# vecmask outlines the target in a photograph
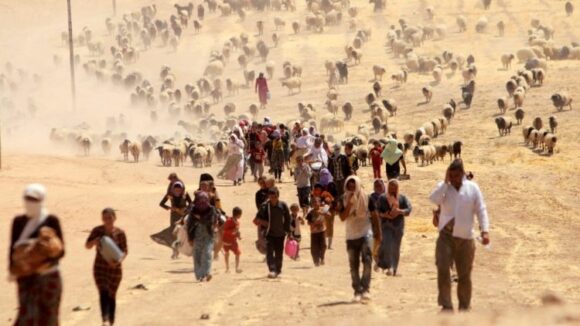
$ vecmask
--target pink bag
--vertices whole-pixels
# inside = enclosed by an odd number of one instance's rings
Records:
[[[285,253],[292,259],[296,259],[298,255],[298,249],[299,249],[297,241],[293,239],[289,239],[286,241],[285,248]]]

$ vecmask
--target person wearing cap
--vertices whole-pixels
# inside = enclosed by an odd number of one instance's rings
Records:
[[[429,197],[432,203],[440,207],[440,214],[434,214],[433,224],[437,226],[439,234],[436,244],[436,261],[438,280],[438,303],[444,311],[453,311],[451,292],[451,282],[450,267],[455,264],[458,276],[457,294],[459,301],[459,311],[466,311],[470,309],[472,290],[471,274],[473,266],[475,251],[474,234],[473,230],[474,224],[474,215],[477,216],[481,235],[481,243],[487,246],[490,242],[489,234],[490,224],[485,202],[479,187],[474,181],[467,179],[462,159],[455,159],[447,169],[445,180],[438,184]]]
[[[268,278],[276,278],[282,273],[282,268],[284,249],[284,242],[286,237],[289,233],[291,220],[290,211],[287,204],[279,199],[279,190],[275,187],[268,189],[268,201],[262,205],[255,219],[254,223],[265,228],[266,242],[267,262],[269,271]]]
[[[122,260],[117,262],[110,262],[105,259],[99,250],[96,250],[93,272],[94,279],[99,293],[99,300],[103,325],[112,325],[115,323],[116,305],[116,294],[122,278],[122,268],[121,264],[128,254],[127,241],[126,236],[124,231],[114,225],[116,218],[116,213],[114,209],[110,208],[106,208],[101,212],[101,216],[103,224],[94,228],[88,237],[85,245],[86,249],[91,249],[96,246],[99,247],[102,238],[106,236],[112,240],[124,254]]]
[[[25,212],[13,219],[11,231],[11,240],[9,250],[9,271],[11,279],[17,281],[19,307],[15,325],[47,325],[51,326],[59,324],[59,312],[62,290],[62,282],[58,267],[60,259],[64,256],[63,235],[58,217],[49,213],[45,207],[46,189],[41,184],[32,184],[26,187],[23,195]]]

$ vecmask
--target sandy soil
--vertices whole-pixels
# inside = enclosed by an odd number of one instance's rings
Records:
[[[202,314],[209,314],[211,324],[318,323],[352,324],[367,317],[371,324],[393,319],[405,323],[432,322],[436,312],[436,272],[434,264],[435,231],[431,225],[431,208],[426,196],[444,174],[446,162],[424,167],[410,162],[411,181],[403,182],[400,190],[412,200],[414,211],[408,222],[402,250],[401,277],[395,279],[373,273],[371,304],[350,305],[351,293],[343,226],[337,221],[335,249],[329,252],[326,267],[314,268],[309,257],[309,236],[304,236],[302,258],[298,261],[285,260],[283,277],[274,281],[266,279],[266,266],[254,248],[253,206],[254,182],[236,188],[220,180],[217,187],[227,212],[235,205],[243,207],[242,234],[242,274],[225,274],[223,260],[214,263],[214,281],[201,284],[193,281],[191,259],[169,260],[170,252],[149,240],[149,235],[165,228],[169,216],[157,206],[165,189],[168,172],[176,171],[192,190],[204,169],[162,168],[157,158],[136,164],[122,162],[118,153],[106,158],[96,147],[89,158],[49,146],[48,131],[51,127],[71,126],[87,120],[96,130],[102,130],[105,116],[125,113],[132,121],[129,132],[134,135],[156,132],[172,135],[178,128],[162,123],[152,127],[145,112],[129,108],[128,93],[98,84],[78,71],[79,112],[71,114],[67,64],[55,69],[51,62],[53,53],[66,58],[66,50],[60,42],[60,34],[66,27],[65,8],[61,1],[3,1],[0,5],[0,44],[3,48],[0,59],[43,74],[43,88],[31,91],[41,109],[36,120],[4,125],[2,169],[0,173],[0,234],[9,235],[9,219],[21,210],[20,192],[28,182],[41,182],[49,188],[49,209],[60,217],[64,228],[67,254],[61,265],[65,286],[61,315],[64,325],[99,324],[97,295],[91,274],[94,252],[83,249],[88,230],[100,223],[99,211],[107,205],[119,210],[118,225],[128,233],[130,255],[124,264],[124,279],[118,295],[118,325],[164,325],[179,321],[196,323]],[[523,145],[520,126],[514,127],[510,136],[499,138],[493,119],[497,113],[496,98],[504,95],[504,81],[516,71],[501,71],[500,54],[523,48],[530,19],[535,16],[555,27],[557,44],[577,41],[580,24],[574,17],[566,19],[562,1],[496,1],[487,13],[491,26],[486,34],[474,34],[473,25],[484,12],[477,1],[411,1],[393,0],[383,14],[374,14],[366,1],[352,1],[360,10],[359,18],[374,30],[371,41],[364,46],[362,65],[351,67],[349,85],[339,87],[340,100],[354,102],[356,114],[346,128],[352,132],[370,116],[363,112],[365,95],[370,91],[373,64],[386,65],[388,77],[402,62],[385,51],[384,38],[388,27],[400,18],[426,23],[424,8],[431,3],[436,9],[435,23],[448,23],[448,37],[442,41],[429,41],[416,52],[435,55],[447,49],[463,55],[474,54],[478,67],[478,88],[472,109],[460,111],[445,134],[434,142],[464,141],[464,160],[484,192],[492,222],[492,250],[478,247],[474,272],[473,314],[441,319],[441,324],[551,324],[559,322],[579,323],[578,309],[538,309],[528,315],[529,308],[539,306],[542,293],[553,290],[570,303],[580,304],[580,253],[574,241],[580,229],[578,191],[580,180],[578,169],[580,117],[577,109],[556,113],[548,98],[554,92],[565,88],[578,99],[580,64],[576,61],[550,61],[547,80],[542,88],[534,88],[525,99],[526,125],[536,116],[557,115],[560,122],[556,154],[550,157],[538,154]],[[291,35],[290,25],[283,32],[279,47],[271,50],[270,58],[277,63],[276,80],[270,82],[274,99],[266,114],[278,121],[289,121],[297,116],[296,102],[314,103],[320,110],[325,98],[324,60],[338,60],[344,57],[343,46],[355,36],[344,23],[318,34]],[[171,64],[180,85],[199,79],[211,50],[219,49],[226,39],[244,30],[254,36],[256,19],[266,20],[266,35],[273,33],[272,17],[303,21],[305,3],[300,2],[296,13],[249,13],[243,24],[235,17],[209,16],[200,35],[187,30],[177,52],[158,47],[143,53],[134,68],[153,80],[163,64]],[[383,83],[387,96],[399,101],[399,114],[389,120],[389,127],[403,134],[440,115],[442,104],[452,97],[458,99],[461,74],[447,77],[436,87],[432,104],[422,105],[421,87],[432,81],[432,76],[412,73],[406,85],[396,88],[386,79]],[[77,31],[88,25],[98,38],[107,39],[104,21],[111,13],[109,0],[74,4]],[[5,259],[0,262],[0,322],[10,322],[17,308],[15,285],[7,282]],[[304,67],[303,92],[290,97],[280,86],[281,63],[289,60]],[[224,99],[244,108],[256,101],[254,93],[243,89],[239,96]],[[290,203],[297,201],[293,184],[287,175],[281,187],[282,198]],[[117,1],[119,13],[135,10],[150,1]],[[470,20],[469,32],[458,35],[454,17],[460,13]],[[242,71],[234,62],[226,68],[226,75],[242,81]],[[506,23],[506,37],[496,38],[494,25],[502,18]],[[371,189],[372,171],[367,167],[360,172],[367,189]],[[162,18],[173,12],[170,3],[157,3]],[[137,284],[145,284],[147,291],[130,289]],[[73,312],[75,306],[90,307],[89,311]],[[7,241],[0,241],[0,252],[7,252]],[[265,64],[253,61],[251,66],[262,70]],[[85,49],[79,49],[84,61],[89,56]],[[216,115],[223,115],[220,105],[215,107]],[[220,165],[216,163],[208,172],[216,172]],[[26,96],[19,96],[18,103],[24,103]]]

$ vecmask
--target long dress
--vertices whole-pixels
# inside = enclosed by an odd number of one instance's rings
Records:
[[[218,177],[224,177],[229,180],[236,181],[242,179],[244,171],[244,163],[243,150],[245,146],[242,140],[237,139],[229,142],[228,149],[228,156],[225,164],[221,171],[218,173]]]
[[[201,280],[211,274],[212,263],[213,259],[213,251],[215,239],[215,228],[218,226],[219,212],[211,205],[208,211],[200,214],[193,208],[189,218],[188,233],[189,240],[194,241],[193,259],[194,265],[194,273],[197,280]]]
[[[382,219],[382,241],[378,256],[379,256],[378,265],[380,268],[387,269],[391,268],[396,272],[399,266],[399,262],[402,238],[404,233],[405,217],[401,215],[391,220],[387,219]],[[412,208],[410,201],[403,195],[399,193],[399,208],[411,210]],[[388,212],[391,208],[385,196],[380,197],[379,210],[383,212]]]
[[[258,92],[259,98],[259,100],[262,105],[266,105],[268,100],[267,95],[269,91],[266,79],[262,77],[263,78],[257,78],[256,81],[255,87]]]

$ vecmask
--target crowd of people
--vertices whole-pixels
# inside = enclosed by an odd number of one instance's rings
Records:
[[[256,249],[265,256],[269,278],[278,278],[282,274],[285,249],[290,241],[299,245],[292,259],[300,258],[299,244],[303,239],[302,228],[307,224],[310,232],[310,252],[314,266],[322,268],[333,245],[335,216],[344,223],[346,244],[355,302],[371,300],[371,276],[373,272],[400,277],[400,256],[405,220],[412,212],[411,200],[401,192],[399,179],[407,173],[403,152],[396,139],[389,139],[383,144],[377,141],[370,152],[374,178],[372,193],[366,191],[358,175],[359,165],[351,143],[330,145],[312,128],[304,128],[298,122],[289,130],[284,124],[274,125],[267,117],[262,124],[242,122],[231,134],[228,160],[219,175],[240,186],[248,166],[259,187],[255,194],[256,211],[253,221],[257,230]],[[206,282],[212,281],[212,263],[223,251],[225,260],[226,272],[230,272],[230,254],[235,255],[235,272],[241,273],[240,222],[243,212],[239,207],[233,207],[229,215],[223,209],[213,176],[205,173],[201,175],[198,188],[190,198],[185,183],[173,172],[169,177],[169,185],[159,205],[170,214],[168,227],[150,237],[155,241],[172,249],[171,259],[176,259],[182,254],[193,257],[193,273],[196,280]],[[41,185],[30,185],[24,192],[25,214],[14,218],[10,251],[10,273],[17,282],[20,306],[16,325],[35,324],[57,325],[62,287],[57,263],[64,255],[63,237],[58,218],[47,213],[43,203],[47,192]],[[474,214],[478,218],[482,242],[489,244],[489,219],[480,189],[465,171],[462,160],[452,161],[444,180],[437,185],[429,199],[438,206],[433,215],[433,223],[440,233],[435,247],[439,294],[438,303],[445,311],[454,309],[451,298],[451,269],[457,269],[459,310],[469,310],[471,297],[471,275],[475,250],[473,226]],[[116,211],[108,207],[102,211],[103,224],[93,229],[86,242],[86,249],[97,248],[94,266],[94,278],[99,294],[103,324],[112,325],[115,321],[116,293],[122,278],[122,262],[128,254],[125,231],[115,226]],[[296,202],[289,204],[280,199],[280,190],[275,184],[282,182],[282,173],[288,169],[296,187]],[[380,177],[383,163],[387,178],[386,182]],[[266,169],[272,177],[265,177]]]

